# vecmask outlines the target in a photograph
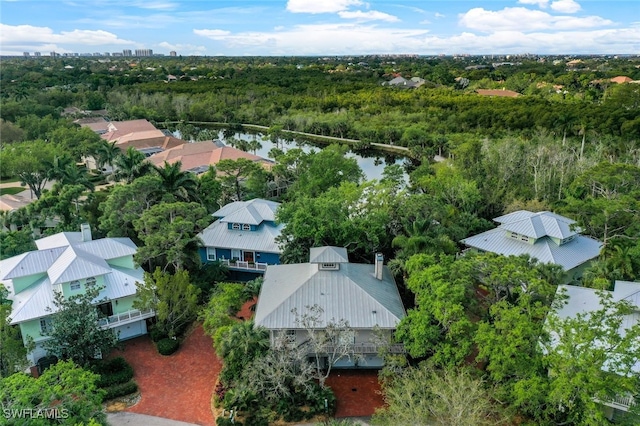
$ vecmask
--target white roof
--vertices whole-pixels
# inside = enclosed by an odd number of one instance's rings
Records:
[[[223,223],[217,220],[198,235],[203,242],[205,247],[213,247],[246,250],[253,250],[271,253],[280,253],[281,251],[275,240],[280,234],[285,225],[274,225],[266,223],[254,231],[233,230],[229,230],[227,223]]]
[[[516,256],[527,254],[543,263],[550,263],[559,265],[568,271],[598,256],[603,243],[591,238],[579,235],[569,242],[558,245],[548,238],[539,238],[532,244],[507,237],[504,228],[499,227],[462,240],[465,245],[485,251],[508,256],[512,255]]]
[[[226,205],[211,215],[220,218],[220,222],[250,224],[257,225],[265,221],[275,222],[275,213],[280,203],[262,199],[255,199],[248,201],[237,201]]]
[[[141,268],[130,269],[108,265],[107,260],[135,254],[137,246],[128,238],[108,238],[82,242],[81,233],[65,232],[41,239],[36,242],[40,250],[26,253],[4,260],[0,262],[0,281],[9,291],[9,299],[13,301],[11,314],[12,324],[47,316],[55,312],[53,287],[57,284],[99,276],[104,276],[105,287],[101,292],[96,301],[105,297],[112,299],[134,295],[136,291],[135,283],[142,280],[143,272]],[[43,274],[40,278],[34,277],[36,281],[16,294],[12,279]]]
[[[280,204],[275,202],[261,199],[255,199],[250,201],[239,201],[228,204],[212,214],[212,216],[221,218],[214,222],[198,235],[206,247],[214,247],[247,250],[253,250],[272,253],[280,253],[281,251],[275,240],[281,233],[284,225],[275,225],[275,212]],[[233,230],[228,230],[228,223],[234,223],[254,225],[261,225],[255,231]]]
[[[346,248],[342,247],[327,246],[323,247],[315,247],[310,249],[310,263],[348,263],[348,256]]]
[[[525,210],[521,210],[493,219],[500,224],[500,228],[523,235],[534,238],[541,238],[545,236],[564,239],[577,233],[570,228],[576,222],[565,217],[546,211],[535,213]]]
[[[560,319],[574,318],[579,314],[587,314],[602,308],[597,289],[568,285],[559,285],[556,294],[565,293],[568,297],[560,308],[555,311]],[[626,335],[626,331],[635,325],[640,324],[640,282],[615,281],[614,291],[607,291],[612,297],[614,301],[618,301],[625,300],[635,307],[635,312],[625,316],[618,332],[622,336]],[[640,373],[640,360],[638,360],[633,368],[635,372]]]
[[[405,315],[405,311],[393,277],[388,268],[384,267],[382,281],[374,277],[374,265],[346,263],[342,264],[339,270],[321,270],[317,264],[306,263],[286,265],[268,265],[256,310],[255,325],[273,329],[292,329],[301,328],[291,310],[296,309],[299,314],[304,314],[309,306],[318,305],[324,310],[321,320],[321,326],[330,321],[346,320],[351,328],[368,329],[377,326],[381,328],[394,328]]]

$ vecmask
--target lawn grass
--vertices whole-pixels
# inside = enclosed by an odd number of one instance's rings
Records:
[[[0,188],[0,195],[14,195],[19,193],[25,191],[25,187],[18,186],[16,187],[12,187]]]
[[[18,177],[14,177],[6,178],[2,177],[1,179],[0,177],[0,183],[4,183],[19,182],[20,180],[20,178]]]

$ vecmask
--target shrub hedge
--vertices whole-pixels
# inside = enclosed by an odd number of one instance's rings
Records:
[[[118,384],[111,386],[105,388],[106,393],[103,400],[107,400],[130,394],[136,392],[138,388],[137,384],[132,380],[125,383]]]
[[[166,356],[170,355],[174,353],[178,350],[179,346],[178,340],[173,339],[169,338],[165,338],[160,340],[156,343],[157,349],[159,353]]]
[[[91,370],[100,376],[96,383],[97,386],[101,388],[106,388],[127,382],[132,379],[134,374],[133,369],[126,361],[123,357],[119,357],[108,360],[104,360],[96,363],[91,366]]]

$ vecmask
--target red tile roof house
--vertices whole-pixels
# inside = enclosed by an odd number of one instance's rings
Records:
[[[202,173],[207,171],[210,165],[215,165],[222,160],[228,159],[233,160],[244,158],[259,163],[269,171],[274,164],[273,161],[264,158],[235,148],[224,145],[220,142],[208,141],[187,143],[155,154],[149,157],[148,161],[157,166],[162,167],[165,162],[172,164],[178,161],[182,162],[182,170],[198,173]]]
[[[617,76],[615,77],[610,79],[611,82],[620,84],[624,83],[628,83],[633,81],[630,77],[624,76]]]

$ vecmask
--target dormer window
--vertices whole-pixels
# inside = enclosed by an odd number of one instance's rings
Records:
[[[242,230],[245,231],[249,231],[251,230],[251,226],[248,224],[243,224],[242,226]]]
[[[241,225],[238,223],[233,223],[232,225],[232,229],[235,230],[239,230],[241,229]]]
[[[94,277],[90,277],[86,279],[86,285],[89,286],[94,286],[96,283],[96,278]]]
[[[339,264],[337,263],[320,263],[319,265],[319,269],[322,270],[338,270],[339,268]]]
[[[76,280],[70,282],[70,290],[74,291],[75,290],[80,290],[81,286],[80,281]]]

